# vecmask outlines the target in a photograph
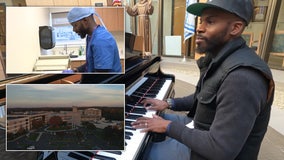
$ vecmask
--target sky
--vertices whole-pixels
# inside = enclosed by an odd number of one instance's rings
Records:
[[[6,103],[8,108],[12,108],[17,107],[21,108],[28,107],[61,107],[84,106],[96,106],[123,107],[125,94],[124,89],[124,85],[116,84],[65,84],[67,85],[61,84],[7,84],[6,93]]]

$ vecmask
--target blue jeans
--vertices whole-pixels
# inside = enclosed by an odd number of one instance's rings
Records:
[[[166,140],[165,140],[161,142],[150,142],[145,152],[144,160],[176,160],[174,159],[183,160],[188,160],[190,159],[190,155],[191,149],[174,139],[166,136]],[[163,114],[161,115],[165,120],[177,121],[184,124],[185,125],[191,122],[193,120],[185,115],[169,114]]]

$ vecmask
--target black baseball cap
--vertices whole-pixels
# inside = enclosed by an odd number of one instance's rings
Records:
[[[197,16],[201,16],[202,13],[205,8],[218,8],[229,12],[234,14],[243,19],[246,23],[248,25],[252,17],[253,13],[253,4],[252,0],[208,0],[207,3],[194,3],[190,5],[187,7],[187,11],[192,14]]]

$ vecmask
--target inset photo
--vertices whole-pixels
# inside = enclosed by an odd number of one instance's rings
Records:
[[[6,121],[6,135],[7,151],[21,150],[25,151],[34,150],[57,150],[124,150],[124,113],[125,89],[124,85],[116,84],[90,84],[86,85],[40,84],[8,84],[6,88],[6,104],[7,108]]]
[[[6,13],[6,74],[22,74],[27,73],[42,74],[40,73],[73,74],[79,73],[88,74],[124,74],[125,44],[125,31],[124,18],[125,16],[124,7],[24,7],[6,6]]]

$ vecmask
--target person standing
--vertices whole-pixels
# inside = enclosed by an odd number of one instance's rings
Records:
[[[110,32],[106,30],[106,28],[97,24],[94,18],[94,14],[96,14],[94,8],[84,7],[75,7],[70,10],[67,16],[68,21],[73,26],[73,31],[77,33],[82,39],[86,37],[86,63],[74,70],[77,72],[116,72],[120,72],[122,71],[117,44],[113,36]]]
[[[265,62],[258,57],[254,50],[248,47],[245,40],[240,36],[250,21],[253,13],[253,4],[252,0],[211,0],[206,3],[195,3],[188,6],[186,11],[200,17],[199,24],[196,30],[196,47],[198,53],[205,53],[205,57],[198,59],[197,64],[200,70],[200,77],[194,94],[181,98],[168,99],[163,101],[155,99],[143,99],[144,106],[148,109],[162,111],[168,108],[175,111],[188,111],[187,115],[164,113],[160,116],[156,115],[152,117],[141,117],[132,123],[133,128],[139,129],[143,132],[150,132],[165,133],[167,136],[166,140],[161,142],[151,142],[150,146],[146,149],[145,159],[161,160],[180,159],[203,160],[207,159],[216,160],[257,160],[261,144],[267,129],[270,116],[270,112],[274,96],[274,83],[271,71]]]

